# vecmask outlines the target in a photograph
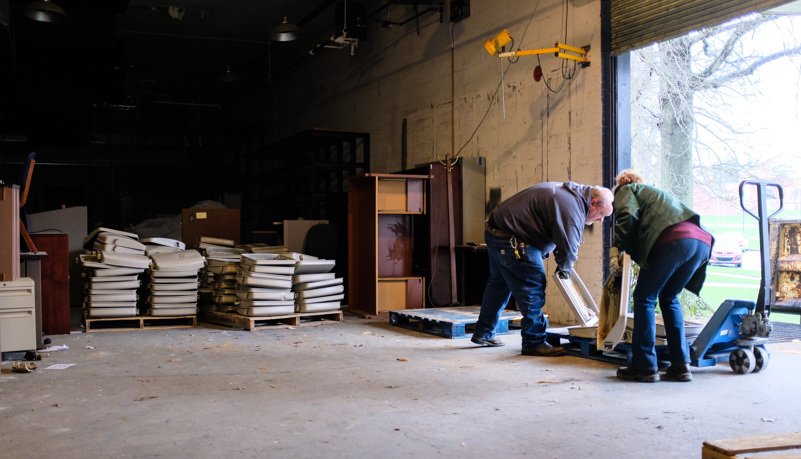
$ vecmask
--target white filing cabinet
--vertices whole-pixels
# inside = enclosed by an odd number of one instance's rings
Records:
[[[34,282],[31,278],[20,278],[16,281],[0,282],[0,352],[28,351],[36,349],[36,336]]]

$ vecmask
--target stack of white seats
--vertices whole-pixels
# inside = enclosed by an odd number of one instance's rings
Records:
[[[294,313],[294,304],[292,288],[292,277],[294,273],[296,263],[294,259],[287,259],[276,253],[242,253],[239,270],[237,277],[237,289],[238,305],[236,310],[239,314],[247,316],[272,316],[290,314]]]
[[[336,278],[335,273],[330,272],[335,266],[335,260],[317,259],[304,255],[296,264],[292,288],[295,293],[295,307],[297,313],[331,311],[340,309],[341,302],[344,298],[344,287],[342,278]]]
[[[205,261],[202,255],[196,249],[171,251],[155,253],[151,256],[152,262],[150,272],[148,301],[150,308],[150,316],[184,316],[197,314],[198,292],[198,272],[204,267]]]
[[[236,276],[239,266],[240,255],[245,249],[235,246],[235,241],[220,238],[201,236],[198,245],[198,249],[204,256],[206,260],[206,265],[201,271],[200,308],[207,311],[228,312],[235,312],[237,300],[236,291]]]
[[[220,312],[234,312],[236,309],[236,304],[238,299],[236,293],[236,279],[239,268],[241,255],[237,254],[223,255],[207,258],[204,278],[204,288],[209,290],[211,304],[207,305],[209,310]]]
[[[151,256],[157,253],[172,252],[182,251],[186,249],[185,243],[179,240],[162,237],[151,237],[149,238],[140,239],[140,241],[145,247],[145,255]]]
[[[84,305],[87,317],[93,318],[112,317],[132,317],[138,315],[137,301],[138,297],[137,291],[141,284],[139,277],[150,264],[150,260],[145,254],[145,245],[139,242],[136,234],[103,227],[98,227],[83,239],[85,252],[79,258],[84,269],[86,295]]]

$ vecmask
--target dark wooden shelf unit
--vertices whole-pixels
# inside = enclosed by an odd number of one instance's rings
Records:
[[[245,230],[264,230],[270,228],[273,222],[298,219],[325,220],[344,226],[347,212],[347,188],[349,179],[370,172],[370,150],[369,133],[312,130],[302,132],[256,150],[246,156],[247,191],[243,199],[243,226]]]
[[[426,183],[429,177],[425,175],[369,174],[350,180],[348,195],[348,259],[348,306],[350,310],[367,317],[385,314],[392,310],[405,309],[424,308],[424,277],[415,271],[414,248],[416,243],[414,225],[414,217],[426,214]]]

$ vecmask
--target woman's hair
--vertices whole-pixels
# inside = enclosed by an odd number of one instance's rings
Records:
[[[616,178],[616,185],[613,192],[615,192],[621,187],[627,185],[635,183],[644,183],[644,178],[631,170],[623,170]]]

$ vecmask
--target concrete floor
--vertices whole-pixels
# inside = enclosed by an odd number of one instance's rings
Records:
[[[0,377],[0,456],[5,458],[206,457],[349,458],[353,457],[546,458],[671,458],[700,457],[702,441],[801,431],[801,342],[769,344],[770,366],[762,373],[736,376],[726,364],[695,370],[692,383],[663,382],[652,384],[623,382],[614,377],[617,365],[579,357],[540,358],[520,356],[520,333],[504,335],[507,347],[478,349],[466,339],[447,339],[394,327],[386,321],[357,318],[346,313],[343,323],[249,331],[201,323],[197,328],[164,330],[110,331],[51,336],[53,346],[67,345],[68,349],[45,354],[34,373],[14,373],[5,362]],[[47,369],[55,364],[75,364],[65,369]]]

